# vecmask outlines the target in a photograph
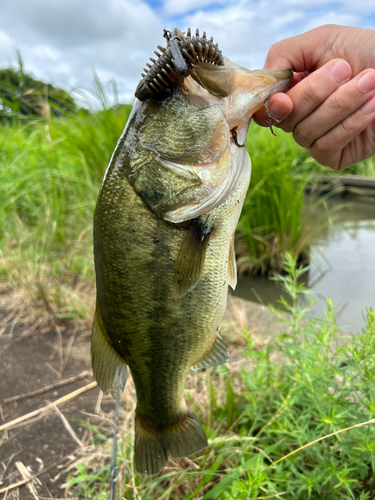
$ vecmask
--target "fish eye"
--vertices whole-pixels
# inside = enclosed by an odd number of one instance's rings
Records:
[[[157,102],[161,102],[167,99],[171,95],[172,91],[173,90],[169,87],[168,87],[163,90],[153,95],[152,99]]]

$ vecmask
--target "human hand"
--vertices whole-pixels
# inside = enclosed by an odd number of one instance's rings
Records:
[[[291,87],[287,94],[276,94],[269,99],[268,106],[269,114],[273,119],[272,123],[287,132],[293,132],[293,136],[297,143],[304,147],[312,157],[322,164],[339,171],[367,158],[375,153],[375,53],[373,49],[375,42],[375,30],[326,25],[303,34],[277,43],[270,48],[264,68],[268,70],[292,68],[297,72],[294,76]],[[254,116],[256,122],[263,126],[270,126],[270,119],[266,109],[262,108]]]

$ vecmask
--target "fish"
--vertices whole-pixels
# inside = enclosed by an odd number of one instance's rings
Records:
[[[135,416],[135,466],[139,474],[154,475],[160,473],[169,458],[182,457],[194,454],[207,446],[207,438],[198,417],[188,408],[184,398],[185,382],[191,369],[197,370],[226,363],[229,356],[228,347],[220,332],[220,324],[227,304],[228,286],[235,288],[237,280],[234,244],[234,234],[250,180],[251,164],[245,145],[251,117],[273,93],[287,90],[292,76],[291,70],[271,72],[260,70],[250,71],[221,56],[216,45],[204,37],[185,35],[177,29],[167,35],[174,40],[173,53],[163,52],[164,62],[158,66],[159,83],[145,74],[137,89],[138,95],[127,123],[115,149],[104,177],[94,214],[94,254],[96,277],[96,309],[93,321],[91,351],[93,372],[100,388],[115,397],[122,393],[130,370],[135,385],[137,402]],[[173,58],[180,60],[173,68]]]

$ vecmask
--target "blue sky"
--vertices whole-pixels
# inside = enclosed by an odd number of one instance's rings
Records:
[[[262,67],[269,48],[276,41],[298,34],[318,26],[330,23],[370,28],[375,28],[375,3],[368,0],[346,0],[331,2],[319,0],[216,0],[63,0],[13,0],[0,3],[0,67],[16,66],[15,49],[20,48],[26,70],[36,77],[70,89],[91,86],[93,67],[97,72],[102,82],[106,84],[112,80],[116,81],[123,101],[131,101],[142,70],[158,44],[164,45],[163,28],[171,29],[177,27],[184,31],[188,26],[206,31],[208,36],[213,36],[225,56],[250,69]]]

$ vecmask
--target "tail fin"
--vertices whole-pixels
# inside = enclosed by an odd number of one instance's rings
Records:
[[[135,463],[137,471],[141,474],[154,475],[158,474],[166,464],[169,456],[175,458],[187,456],[204,449],[207,445],[207,439],[199,421],[195,414],[188,409],[186,414],[182,419],[166,428],[159,430],[151,428],[143,423],[141,418],[136,414],[135,419]]]

